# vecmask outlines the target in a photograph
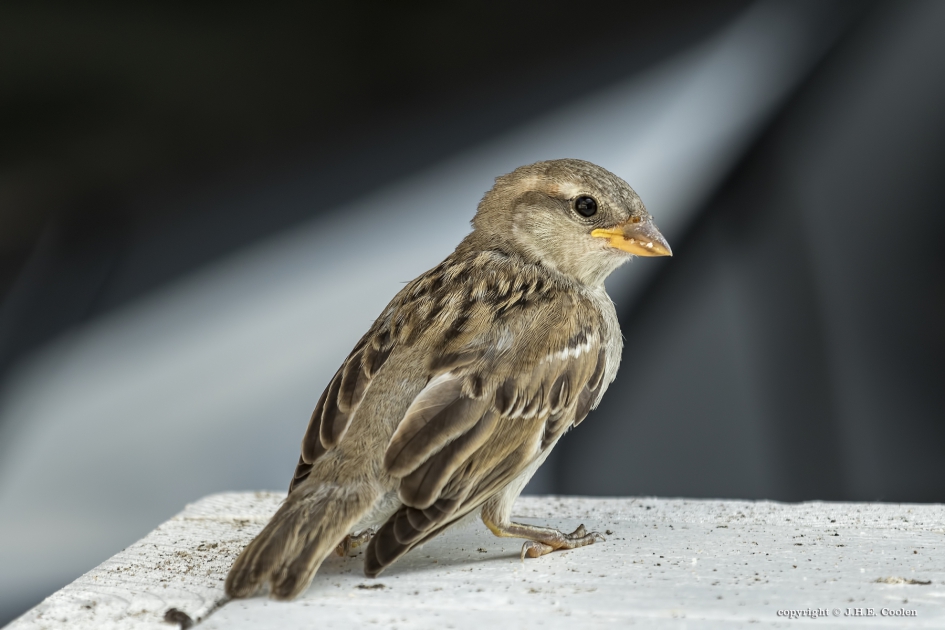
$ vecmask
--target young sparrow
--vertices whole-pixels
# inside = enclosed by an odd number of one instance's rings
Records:
[[[374,577],[400,557],[475,510],[495,536],[526,538],[522,553],[531,557],[593,543],[598,535],[581,527],[571,533],[510,521],[514,500],[563,434],[594,409],[616,375],[623,342],[615,311],[602,283],[611,272],[632,257],[672,255],[637,194],[623,180],[594,164],[565,158],[524,166],[498,179],[479,204],[472,231],[446,260],[403,287],[357,344],[319,399],[302,443],[299,461],[286,499],[266,527],[240,554],[226,578],[226,592],[233,597],[248,597],[268,581],[274,599],[292,599],[307,587],[324,559],[355,532],[378,527],[365,552],[365,575]]]

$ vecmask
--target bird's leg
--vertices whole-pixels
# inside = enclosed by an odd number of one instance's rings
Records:
[[[368,528],[356,534],[348,534],[336,548],[335,552],[338,556],[345,557],[349,552],[370,541],[375,532],[374,528]]]
[[[597,532],[587,532],[583,524],[569,534],[565,533],[553,528],[511,522],[512,509],[515,501],[531,476],[544,460],[551,447],[515,480],[484,503],[481,512],[481,517],[484,523],[496,536],[522,538],[527,539],[522,548],[521,557],[524,562],[525,555],[536,558],[558,549],[572,549],[592,544],[598,540],[606,540]]]
[[[527,539],[522,548],[521,557],[523,561],[526,556],[536,558],[558,549],[572,549],[592,544],[598,540],[606,540],[597,532],[587,532],[583,524],[570,534],[566,534],[554,528],[515,523],[506,518],[495,518],[499,515],[490,510],[488,502],[482,512],[482,520],[486,525],[496,536],[522,538]]]

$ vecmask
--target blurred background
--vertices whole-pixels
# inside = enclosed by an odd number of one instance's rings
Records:
[[[496,176],[535,160],[575,156],[617,172],[637,190],[673,246],[674,258],[633,261],[608,281],[626,335],[624,365],[598,412],[562,442],[529,487],[528,492],[800,500],[942,502],[945,494],[945,2],[627,0],[617,3],[533,2],[162,3],[56,2],[0,4],[0,624],[11,619],[202,496],[219,490],[286,489],[311,409],[341,360],[400,286],[444,258],[466,233],[477,202]]]

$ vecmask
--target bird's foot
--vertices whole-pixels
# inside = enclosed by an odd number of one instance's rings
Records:
[[[587,532],[583,523],[576,530],[569,534],[565,534],[557,530],[553,530],[542,536],[540,540],[528,540],[522,545],[521,558],[523,562],[526,557],[537,558],[553,551],[561,549],[572,549],[592,544],[598,540],[605,541],[604,537],[598,532]]]
[[[372,528],[368,528],[356,534],[348,534],[336,548],[335,553],[339,556],[343,557],[347,556],[349,552],[369,542],[376,531]]]

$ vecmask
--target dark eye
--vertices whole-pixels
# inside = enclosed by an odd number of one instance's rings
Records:
[[[574,202],[574,209],[581,215],[585,217],[590,217],[597,213],[598,205],[595,199],[587,195],[583,195],[576,198]]]

